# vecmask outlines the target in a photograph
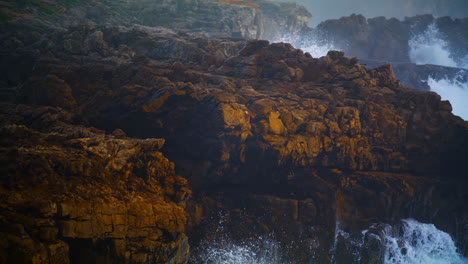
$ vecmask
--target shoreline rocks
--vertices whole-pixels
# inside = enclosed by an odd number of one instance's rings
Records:
[[[0,99],[0,161],[3,169],[0,193],[6,202],[0,212],[4,237],[0,242],[3,261],[27,262],[34,258],[54,260],[68,256],[77,261],[183,263],[188,260],[189,246],[195,244],[202,224],[213,211],[224,210],[243,219],[250,219],[253,235],[283,227],[286,231],[282,239],[289,241],[301,232],[300,228],[313,226],[318,232],[302,233],[304,239],[325,238],[318,248],[325,260],[339,217],[345,229],[356,230],[373,221],[392,221],[411,216],[430,221],[459,238],[458,245],[466,250],[466,229],[455,224],[466,222],[466,183],[468,151],[468,130],[465,122],[451,113],[451,108],[435,93],[419,91],[405,86],[396,78],[390,65],[369,69],[341,52],[333,51],[318,59],[287,44],[257,40],[213,39],[163,28],[77,25],[65,30],[37,23],[33,21],[1,24],[1,87],[11,95]],[[245,208],[250,211],[243,216],[238,213]],[[12,246],[20,251],[7,254]],[[239,232],[240,238],[250,232]]]

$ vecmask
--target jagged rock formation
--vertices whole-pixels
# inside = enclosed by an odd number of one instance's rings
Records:
[[[415,0],[385,0],[377,2],[370,2],[363,0],[348,1],[343,0],[319,1],[298,0],[294,1],[304,6],[313,13],[312,23],[317,24],[328,19],[348,16],[352,13],[362,14],[367,17],[384,16],[389,17],[394,17],[402,19],[420,14],[436,14],[437,17],[448,16],[462,18],[468,14],[468,7],[463,0],[429,0],[425,1]]]
[[[188,239],[184,233],[187,216],[183,206],[191,193],[184,178],[177,176],[174,171],[174,164],[168,161],[160,151],[165,140],[159,139],[130,139],[119,129],[110,136],[97,129],[70,125],[71,114],[58,108],[50,107],[35,108],[23,105],[1,104],[0,150],[1,178],[0,196],[2,201],[0,208],[0,263],[168,263],[185,263],[189,253]]]
[[[438,81],[442,79],[455,80],[461,83],[466,83],[467,79],[466,69],[454,67],[463,67],[468,57],[468,49],[466,36],[463,32],[468,32],[468,18],[453,19],[448,17],[435,18],[431,15],[423,15],[406,18],[402,21],[393,18],[387,19],[380,17],[367,19],[361,15],[352,15],[347,17],[322,22],[314,29],[305,34],[310,34],[325,43],[333,43],[334,47],[344,51],[348,54],[359,58],[360,62],[364,63],[371,67],[376,67],[388,63],[392,64],[394,72],[398,79],[408,86],[426,91],[430,90],[428,83],[429,78]],[[418,65],[410,61],[421,63],[425,61],[418,57],[418,53],[430,48],[432,44],[432,53],[428,49],[423,53],[435,60],[429,64]],[[437,63],[447,65],[452,67],[433,65]],[[420,51],[411,51],[412,48]]]
[[[455,80],[461,83],[468,83],[468,70],[458,68],[435,65],[426,64],[422,65],[418,65],[413,63],[393,63],[392,66],[395,74],[401,82],[410,87],[416,88],[420,90],[428,91],[431,89],[426,81],[430,78],[437,80],[446,79],[451,80]],[[380,66],[383,62],[380,61],[358,60],[362,63],[366,64],[367,67],[374,68]]]
[[[284,33],[296,33],[306,28],[311,15],[305,8],[294,3],[284,3],[266,0],[168,0],[164,1],[144,0],[120,0],[116,1],[102,0],[97,1],[89,0],[74,1],[70,0],[62,1],[39,1],[15,3],[0,1],[8,10],[20,8],[30,16],[45,13],[47,20],[66,27],[72,25],[93,23],[97,24],[118,25],[130,26],[136,24],[147,26],[162,26],[176,30],[181,30],[209,37],[217,37],[259,39],[277,39]],[[10,11],[4,15],[8,19],[14,19],[22,14]]]
[[[320,23],[313,33],[319,35],[324,39],[333,42],[336,48],[344,51],[351,56],[355,56],[361,59],[383,61],[389,63],[407,63],[411,61],[409,55],[409,47],[408,43],[412,36],[421,34],[427,29],[430,24],[434,24],[440,33],[440,38],[447,42],[449,51],[452,55],[454,60],[459,63],[468,55],[466,51],[468,41],[467,36],[464,32],[468,32],[468,18],[457,19],[453,19],[446,17],[435,18],[431,15],[424,15],[407,18],[401,21],[394,18],[388,19],[381,17],[367,19],[361,15],[352,15],[347,17],[343,17],[339,19],[329,20]]]
[[[23,250],[7,257],[20,256],[19,262],[36,258],[53,259],[70,253],[72,262],[83,263],[89,260],[123,262],[185,263],[187,259],[187,229],[195,241],[204,218],[217,209],[227,210],[235,219],[250,219],[251,224],[239,230],[238,235],[256,234],[276,229],[285,231],[278,236],[284,242],[301,236],[306,242],[296,246],[297,252],[310,252],[303,247],[316,249],[318,260],[327,261],[338,220],[344,230],[356,231],[372,222],[394,221],[409,216],[433,222],[458,237],[459,246],[466,246],[466,204],[466,182],[468,155],[468,131],[466,122],[451,114],[451,105],[434,93],[417,91],[401,84],[394,76],[391,65],[370,69],[338,51],[317,60],[285,43],[270,44],[266,41],[238,41],[212,39],[162,28],[138,27],[130,28],[83,25],[64,30],[50,27],[37,21],[1,25],[1,41],[2,118],[2,163],[11,165],[2,176],[2,195],[7,202],[2,209],[3,232],[2,250],[8,251],[13,247]],[[195,199],[184,208],[184,202],[190,193],[184,180],[175,174],[173,165],[164,156],[174,162],[177,173],[189,181]],[[165,143],[161,150],[161,141],[144,138],[165,138]],[[240,207],[248,211],[238,215]],[[299,255],[303,259],[310,259],[310,255]]]

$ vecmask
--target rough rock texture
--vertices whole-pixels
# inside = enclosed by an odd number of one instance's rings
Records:
[[[366,16],[375,16],[375,14],[380,14],[389,18],[394,17],[401,19],[419,14],[437,14],[438,17],[447,16],[462,18],[467,16],[468,12],[468,6],[464,0],[428,0],[424,1],[416,0],[385,0],[377,2],[368,2],[365,0],[348,1],[344,0],[336,0],[324,2],[320,2],[305,0],[296,0],[295,2],[304,6],[313,13],[312,22],[314,25],[331,18],[338,18],[344,16],[348,16],[352,13],[360,13]]]
[[[16,222],[37,244],[28,244],[26,252],[47,252],[48,242],[34,233],[41,228],[36,219],[45,219],[58,253],[85,256],[99,262],[132,260],[136,262],[185,263],[187,246],[184,234],[186,224],[194,243],[202,234],[204,220],[212,212],[222,208],[232,216],[230,223],[245,226],[236,230],[237,236],[276,232],[285,245],[301,236],[303,242],[293,247],[304,262],[314,257],[320,261],[328,261],[338,221],[343,231],[358,231],[374,222],[389,222],[412,216],[422,221],[430,221],[457,237],[458,246],[466,247],[468,212],[465,202],[468,153],[468,130],[466,122],[451,114],[450,104],[434,93],[420,91],[404,86],[395,77],[390,65],[369,69],[341,52],[331,52],[318,60],[284,43],[271,44],[266,41],[235,41],[208,38],[161,28],[137,27],[132,28],[80,25],[66,30],[51,28],[36,21],[25,22],[1,25],[1,61],[2,99],[2,159],[7,164],[24,164],[23,169],[2,179],[3,193],[8,198],[3,209],[8,243],[19,243]],[[56,212],[44,209],[47,215],[36,214],[28,202],[34,198],[56,206]],[[182,178],[175,176],[173,165],[164,156],[175,162],[177,173],[189,181],[195,199],[184,209],[184,201],[190,192]],[[129,215],[122,231],[110,228],[120,215]],[[69,116],[60,126],[47,123],[65,118]],[[164,148],[160,149],[160,141],[145,138],[165,138]],[[36,255],[21,253],[26,262]],[[50,112],[66,116],[48,118]],[[77,259],[76,263],[86,263],[87,259]],[[92,229],[95,224],[103,228]]]
[[[2,119],[0,131],[1,147],[0,163],[2,168],[0,194],[2,202],[0,209],[0,263],[148,263],[186,263],[189,251],[188,240],[184,233],[187,215],[184,209],[184,203],[190,195],[186,180],[175,175],[174,164],[168,161],[160,151],[165,141],[161,139],[137,139],[108,135],[98,129],[68,125],[71,114],[58,108],[48,107],[33,108],[23,105],[2,104],[0,112]]]
[[[409,53],[409,41],[413,36],[421,34],[428,29],[429,25],[434,24],[439,32],[438,37],[447,42],[447,47],[451,54],[454,61],[460,63],[468,56],[467,49],[468,37],[466,33],[468,30],[468,18],[458,19],[452,19],[448,17],[435,18],[431,15],[424,15],[407,18],[401,21],[394,18],[388,19],[381,17],[367,19],[361,15],[351,15],[351,16],[333,20],[328,20],[319,24],[313,33],[319,35],[324,39],[333,42],[336,48],[344,51],[351,56],[356,56],[362,59],[383,61],[395,63],[410,62]]]
[[[235,245],[253,245],[257,248],[268,247],[260,242],[268,243],[272,241],[279,249],[270,253],[284,262],[293,260],[297,263],[331,263],[332,258],[338,263],[383,263],[383,240],[375,239],[382,235],[381,230],[369,228],[371,223],[385,223],[397,226],[399,220],[411,217],[423,222],[430,222],[456,237],[461,250],[466,252],[466,241],[462,242],[467,229],[456,222],[466,218],[466,206],[462,200],[466,195],[464,188],[457,183],[419,177],[407,174],[372,172],[359,172],[347,173],[336,169],[326,170],[300,171],[296,169],[288,184],[296,183],[309,192],[306,197],[298,199],[295,195],[285,196],[262,194],[252,194],[237,196],[223,194],[210,199],[205,197],[197,206],[188,206],[191,214],[199,217],[196,231],[191,234],[193,256],[190,263],[206,263],[206,256],[202,253],[206,246],[206,241],[215,241],[208,244],[216,248],[220,244],[228,242]],[[357,247],[350,238],[364,242]],[[368,230],[365,236],[360,232]],[[205,218],[201,217],[203,213],[208,214]]]
[[[0,1],[0,5],[4,5],[7,18],[13,20],[23,16],[39,16],[58,25],[65,26],[93,23],[97,24],[118,25],[130,26],[136,24],[147,26],[162,26],[176,30],[181,30],[209,37],[217,37],[259,39],[278,39],[284,33],[296,33],[306,28],[311,15],[305,8],[294,3],[285,3],[266,0],[169,0],[162,1],[146,0],[111,0],[81,0],[75,1],[69,0],[61,1],[55,0],[47,1],[43,0],[31,1],[27,0],[19,3],[13,3],[6,1]],[[21,15],[13,11],[18,9],[22,10]]]
[[[136,17],[140,17],[139,24],[163,26],[175,29],[179,29],[206,36],[213,37],[240,37],[252,39],[263,39],[278,38],[283,32],[298,32],[307,27],[308,22],[311,15],[306,9],[293,3],[283,3],[271,1],[258,0],[248,1],[244,0],[238,1],[227,0],[211,1],[166,1],[161,3],[146,1],[131,2],[124,8],[129,10],[129,14]]]
[[[395,75],[400,81],[406,85],[421,90],[428,91],[431,89],[426,81],[430,78],[437,81],[443,79],[454,80],[460,83],[468,83],[468,70],[458,68],[427,64],[423,65],[419,65],[412,63],[392,63],[392,65]],[[370,68],[380,67],[384,62],[365,60],[358,60],[362,63],[366,64]]]
[[[448,17],[435,18],[430,15],[424,15],[407,18],[401,21],[394,18],[388,19],[381,17],[367,19],[361,15],[353,15],[348,17],[343,17],[337,20],[327,20],[318,25],[317,28],[308,33],[327,44],[333,43],[334,47],[344,51],[348,54],[359,58],[360,62],[365,63],[369,67],[376,67],[388,63],[392,64],[396,77],[404,84],[411,87],[426,91],[431,90],[427,82],[429,77],[437,81],[442,79],[455,80],[465,84],[467,80],[467,69],[448,67],[433,65],[418,65],[411,63],[410,52],[411,38],[424,36],[425,41],[432,45],[438,44],[451,56],[446,61],[450,60],[459,67],[463,67],[468,57],[468,40],[464,32],[468,32],[468,18],[458,19],[452,19]],[[438,58],[446,55],[442,54],[433,54],[434,58]],[[428,30],[432,30],[430,34],[426,34]],[[432,52],[437,53],[436,48]]]

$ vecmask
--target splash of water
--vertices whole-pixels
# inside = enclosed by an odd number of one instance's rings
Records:
[[[364,261],[370,260],[377,263],[396,264],[466,264],[466,260],[457,251],[455,244],[450,235],[438,229],[432,224],[421,223],[412,219],[401,220],[401,225],[375,224],[357,234],[350,234],[338,228],[335,235],[335,242],[329,252],[334,255],[339,254],[340,256],[336,258],[332,256],[331,263],[341,263],[344,259],[348,263],[364,263],[360,255],[367,255]],[[203,246],[203,252],[196,259],[192,259],[191,263],[216,264],[281,264],[298,263],[295,259],[285,260],[281,258],[280,245],[274,239],[261,237],[256,240],[240,242],[234,242],[225,236],[218,241],[211,242]],[[376,256],[379,260],[375,258],[369,259],[370,255]],[[374,247],[379,244],[379,248]]]
[[[233,239],[230,232],[230,228],[226,228],[229,216],[219,211],[219,214],[212,217],[210,225],[210,230],[207,237],[215,237],[215,239],[202,242],[197,253],[191,256],[189,263],[204,264],[290,264],[281,260],[279,247],[279,243],[275,241],[273,234],[245,239],[241,241]]]
[[[465,55],[465,56],[461,58],[459,64],[458,62],[458,67],[465,69],[468,69],[468,55]]]
[[[365,231],[361,234],[351,234],[342,230],[339,221],[337,221],[335,227],[335,235],[332,247],[330,250],[331,256],[331,264],[337,264],[343,262],[345,258],[347,262],[354,263],[361,263],[361,254],[362,248],[365,248],[365,242],[364,244],[365,236]]]
[[[417,64],[432,64],[445,66],[452,67],[461,67],[466,65],[458,65],[451,56],[450,52],[448,48],[448,44],[442,37],[436,25],[434,23],[429,25],[427,29],[421,34],[415,35],[409,40],[409,55],[411,61]]]
[[[428,78],[427,82],[431,90],[437,93],[441,96],[443,100],[449,100],[451,104],[453,109],[453,113],[461,117],[465,120],[468,120],[468,81],[459,75],[453,79],[448,79],[448,78],[437,80],[430,77]],[[460,74],[467,74],[467,71],[461,71]]]
[[[310,53],[315,58],[321,57],[327,55],[328,51],[333,50],[337,50],[337,48],[329,41],[314,34],[302,35],[296,35],[288,34],[277,40],[272,41],[275,42],[284,42],[289,43],[296,48],[301,49],[302,51]]]
[[[438,229],[432,224],[424,224],[412,219],[407,219],[402,221],[403,227],[403,234],[397,235],[387,234],[385,238],[386,242],[386,250],[384,263],[389,264],[461,264],[465,262],[457,252],[455,245],[450,235]]]
[[[226,245],[214,245],[208,248],[201,258],[202,263],[211,264],[242,264],[246,263],[253,264],[288,264],[281,261],[278,255],[278,251],[276,242],[271,240],[267,240],[260,238],[257,242],[236,244],[230,243]],[[261,242],[259,246],[259,242]]]
[[[333,254],[339,253],[343,254],[343,250],[350,251],[345,253],[345,259],[351,263],[363,263],[362,256],[374,256],[374,259],[364,259],[364,262],[372,261],[387,264],[466,264],[466,260],[458,253],[454,242],[449,234],[438,229],[432,224],[421,223],[413,219],[403,219],[401,223],[396,225],[382,224],[373,224],[367,230],[363,230],[360,234],[352,234],[339,230],[335,239],[341,239],[343,246]],[[334,261],[335,257],[332,257],[332,263],[340,263],[340,261]],[[333,247],[336,249],[336,242]],[[374,247],[379,244],[378,248]]]
[[[409,53],[411,61],[417,64],[431,64],[468,69],[468,55],[462,58],[458,58],[457,63],[453,58],[448,48],[448,43],[443,38],[436,25],[432,22],[423,33],[412,37],[409,42]],[[451,79],[447,78],[441,79],[428,78],[427,82],[431,90],[439,94],[443,100],[449,100],[452,105],[453,113],[461,117],[465,120],[468,120],[468,106],[466,103],[468,100],[468,82],[466,76],[468,71],[461,70],[457,77]]]

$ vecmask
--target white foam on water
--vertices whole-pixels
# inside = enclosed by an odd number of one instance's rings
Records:
[[[402,221],[403,227],[403,233],[398,235],[387,234],[386,239],[385,264],[463,264],[464,260],[457,252],[455,244],[450,235],[438,229],[432,224],[421,223],[412,219],[406,219]]]
[[[453,113],[459,116],[465,120],[468,120],[468,82],[462,82],[460,78],[455,77],[454,79],[450,79],[446,78],[438,80],[429,77],[427,82],[431,90],[437,93],[441,96],[443,100],[448,100],[451,104],[453,109]],[[462,72],[466,75],[466,70]]]
[[[383,263],[388,264],[466,264],[468,259],[464,258],[458,253],[454,242],[449,234],[438,229],[433,224],[421,223],[413,219],[406,219],[401,221],[401,225],[374,224],[359,234],[352,235],[340,229],[338,224],[335,236],[335,242],[330,250],[331,256],[331,263],[338,263],[332,255],[344,252],[334,252],[338,250],[352,250],[347,254],[351,263],[362,263],[360,253],[364,251],[369,250],[366,237],[372,236],[377,240],[382,242]],[[192,263],[215,264],[282,264],[297,263],[294,259],[285,260],[280,257],[280,246],[274,239],[260,237],[255,240],[235,242],[226,237],[203,246],[203,251]],[[347,247],[337,247],[339,239],[348,240]],[[310,259],[311,263],[316,263]]]

